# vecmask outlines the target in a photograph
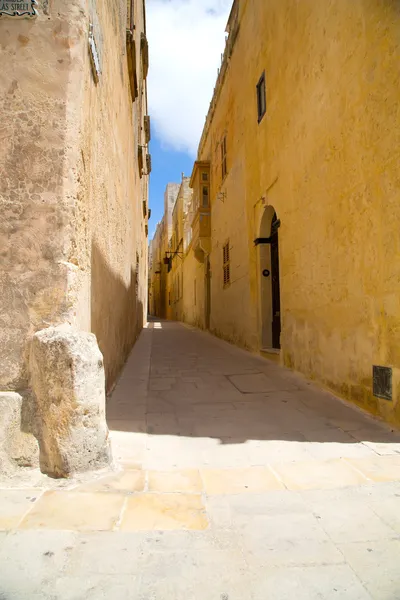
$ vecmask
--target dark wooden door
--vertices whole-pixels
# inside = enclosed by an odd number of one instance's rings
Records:
[[[278,234],[278,230],[274,228],[274,223],[272,224],[271,247],[271,269],[272,291],[272,346],[276,349],[280,349],[281,320],[280,313],[280,290],[279,267],[279,257]]]
[[[205,283],[205,326],[207,330],[210,328],[211,300],[211,273],[209,257],[207,257],[206,260]]]

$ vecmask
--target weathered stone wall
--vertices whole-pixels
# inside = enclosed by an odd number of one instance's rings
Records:
[[[183,177],[172,213],[172,218],[171,251],[176,254],[172,254],[171,270],[167,278],[167,294],[171,301],[168,307],[167,314],[167,318],[179,321],[183,321],[183,299],[184,279],[183,281],[184,235],[184,217],[187,211],[192,195],[192,191],[189,187],[190,177]]]
[[[0,136],[0,246],[1,259],[0,280],[0,390],[25,389],[28,384],[27,358],[29,341],[34,331],[72,317],[73,313],[69,292],[76,268],[70,263],[74,234],[74,216],[76,193],[76,171],[71,168],[79,161],[80,151],[75,141],[79,138],[80,112],[83,95],[82,76],[86,54],[86,25],[82,2],[66,3],[60,0],[53,0],[51,17],[44,15],[39,4],[40,17],[31,21],[2,18],[0,24],[1,67],[0,72],[0,95],[2,102]]]
[[[2,58],[0,73],[0,95],[2,99],[2,114],[0,130],[0,238],[0,390],[18,391],[24,398],[32,400],[28,359],[33,334],[54,325],[69,323],[77,330],[95,332],[104,360],[108,388],[112,385],[145,320],[147,312],[147,185],[146,162],[140,179],[138,161],[139,146],[146,146],[143,118],[148,111],[140,48],[140,36],[145,27],[144,3],[135,3],[136,68],[138,79],[138,96],[133,104],[130,88],[126,44],[127,13],[125,0],[52,0],[51,4],[39,2],[37,18],[32,20],[0,19],[0,43]],[[88,48],[89,26],[93,23],[101,70],[98,83],[94,80]]]
[[[182,321],[199,328],[205,329],[205,271],[204,264],[197,261],[190,245],[185,256],[183,264],[183,279],[184,283],[182,307]]]
[[[147,176],[140,177],[138,162],[138,147],[145,145],[143,118],[147,113],[147,92],[141,65],[140,35],[144,28],[143,2],[134,2],[134,13],[138,86],[138,96],[133,105],[129,85],[126,50],[126,0],[92,0],[89,11],[91,20],[98,23],[98,43],[101,53],[101,74],[97,86],[89,76],[85,81],[82,129],[82,142],[77,205],[78,241],[76,247],[76,259],[81,269],[88,273],[88,295],[82,293],[79,314],[85,318],[78,324],[85,329],[90,322],[90,329],[96,334],[105,362],[107,387],[112,386],[147,316],[147,240],[145,232],[147,221],[143,211],[143,201],[147,205],[148,189]],[[89,57],[85,68],[90,69]]]
[[[399,136],[400,108],[398,103],[400,47],[400,10],[397,2],[378,0],[327,0],[321,3],[307,0],[294,4],[288,0],[238,0],[239,28],[230,59],[226,60],[199,150],[199,159],[212,161],[212,287],[211,328],[220,335],[257,351],[261,348],[262,317],[259,251],[254,245],[265,208],[272,205],[282,223],[279,231],[282,333],[281,338],[283,362],[390,421],[400,421],[400,361],[398,332],[400,328],[400,253],[398,232],[400,223]],[[373,364],[393,367],[393,402],[381,400],[372,395],[372,368]],[[221,283],[222,246],[228,238],[231,244],[231,286],[224,289]],[[259,124],[257,117],[256,85],[265,70],[268,110]],[[226,134],[228,175],[222,183],[219,143]]]

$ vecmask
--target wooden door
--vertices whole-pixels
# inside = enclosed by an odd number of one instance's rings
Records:
[[[271,241],[271,274],[272,296],[272,347],[276,349],[280,349],[281,320],[280,311],[280,289],[279,266],[279,254],[278,233],[278,229],[274,227],[274,221],[272,222]]]

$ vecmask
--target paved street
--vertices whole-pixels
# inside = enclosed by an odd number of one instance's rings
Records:
[[[18,483],[6,482],[0,491],[0,599],[111,600],[396,600],[400,599],[400,434],[287,370],[203,333],[175,323],[153,322],[144,330],[107,405],[116,470],[67,481],[50,481],[36,473]]]

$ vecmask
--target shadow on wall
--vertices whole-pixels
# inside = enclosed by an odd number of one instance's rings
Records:
[[[139,274],[131,268],[129,288],[121,280],[110,268],[96,243],[92,241],[91,264],[91,331],[96,335],[99,346],[104,358],[106,381],[106,391],[110,390],[125,362],[127,357],[143,326],[143,303],[138,300]]]
[[[206,333],[188,329],[171,322],[154,323],[153,329],[144,329],[138,342],[135,346],[107,407],[107,420],[111,431],[146,433],[157,436],[162,435],[219,439],[221,444],[241,444],[251,440],[280,440],[290,442],[334,443],[332,452],[339,452],[343,445],[363,442],[386,444],[400,443],[400,432],[392,431],[386,425],[340,400],[327,391],[321,390],[301,376],[287,369],[235,347]],[[151,367],[149,380],[144,381],[137,370],[145,354],[145,348],[151,348]]]

